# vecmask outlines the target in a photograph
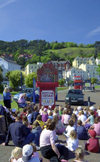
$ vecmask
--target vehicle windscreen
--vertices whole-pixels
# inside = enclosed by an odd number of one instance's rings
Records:
[[[82,91],[78,90],[69,90],[68,94],[82,94]]]
[[[79,82],[73,84],[76,86],[81,86],[83,84],[81,83],[77,83]]]

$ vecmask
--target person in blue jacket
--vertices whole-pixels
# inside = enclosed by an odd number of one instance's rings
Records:
[[[34,139],[34,135],[35,134],[31,133],[30,129],[23,124],[21,120],[21,116],[19,114],[16,118],[16,121],[13,123],[9,125],[8,132],[6,138],[5,143],[2,144],[4,145],[8,145],[10,139],[12,139],[13,142],[15,146],[20,147],[22,147],[27,144],[31,143]]]
[[[89,139],[89,138],[86,128],[82,125],[82,121],[80,120],[78,120],[77,125],[77,135],[79,140],[85,140]]]
[[[4,106],[10,109],[11,107],[11,95],[10,91],[8,87],[5,87],[4,91],[3,92],[3,98]]]

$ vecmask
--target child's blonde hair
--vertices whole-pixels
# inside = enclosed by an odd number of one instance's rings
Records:
[[[77,134],[75,130],[72,130],[70,133],[70,138],[72,139],[76,139],[77,138]]]
[[[18,159],[22,156],[22,149],[18,147],[16,147],[12,150],[11,154],[11,158],[13,158],[17,160]]]
[[[98,108],[100,111],[100,106]]]
[[[78,147],[75,152],[76,158],[76,160],[83,159],[84,157],[84,150],[80,147]]]

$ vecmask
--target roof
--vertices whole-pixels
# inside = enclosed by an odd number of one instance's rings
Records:
[[[20,66],[19,64],[18,64],[14,61],[1,57],[0,58],[6,61]]]

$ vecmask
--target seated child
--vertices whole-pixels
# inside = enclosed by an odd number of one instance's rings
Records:
[[[68,125],[68,123],[71,117],[70,116],[68,113],[68,111],[69,110],[65,109],[63,111],[62,119],[61,120],[64,125]]]
[[[32,126],[32,131],[30,131],[34,134],[34,138],[33,143],[37,146],[39,146],[39,142],[40,136],[42,129],[37,121],[34,121],[33,125]]]
[[[18,147],[16,147],[12,150],[11,155],[11,156],[9,160],[11,162],[17,162],[18,159],[22,157],[22,149]]]
[[[22,119],[23,124],[27,127],[30,128],[31,131],[32,127],[28,121],[27,116],[23,116]]]
[[[59,118],[56,114],[53,119],[56,123],[56,125],[55,130],[58,135],[62,134],[65,130],[65,127],[63,123],[61,122],[60,117]]]
[[[82,121],[80,120],[78,120],[77,125],[77,133],[78,139],[83,140],[87,140],[89,138],[88,135],[86,128],[82,125]]]
[[[42,120],[42,116],[40,115],[38,115],[36,119],[36,120],[39,124],[42,129],[44,128],[44,122]]]
[[[42,121],[45,122],[49,119],[48,118],[47,108],[44,108],[44,109],[42,113]]]
[[[53,119],[53,112],[51,110],[48,115],[48,119]]]
[[[84,123],[86,128],[89,129],[91,125],[92,126],[94,123],[94,111],[90,110],[90,115]]]
[[[71,119],[70,118],[68,126],[66,128],[66,133],[63,134],[68,137],[70,136],[70,132],[73,130],[75,130],[74,123],[75,122]]]
[[[88,132],[90,136],[89,140],[86,142],[85,149],[89,151],[94,153],[98,153],[99,151],[99,141],[96,137],[96,132],[94,130],[90,129]]]
[[[28,161],[36,162],[40,162],[39,157],[35,156],[34,157],[34,153],[33,146],[28,144],[26,145],[24,145],[22,149],[22,158],[20,158],[16,161],[19,162],[27,162],[25,161],[29,162]]]
[[[70,135],[66,142],[67,142],[67,148],[71,151],[75,151],[78,147],[79,141],[77,137],[77,134],[75,130],[72,130],[70,133]]]
[[[43,160],[40,156],[38,152],[35,144],[33,143],[31,143],[31,145],[33,148],[33,153],[34,151],[33,157],[38,157],[40,161],[41,162],[43,162]]]
[[[80,147],[78,147],[75,152],[75,156],[76,156],[75,160],[72,161],[74,162],[86,162],[88,161],[84,160],[84,152],[82,148]]]
[[[99,117],[96,117],[94,121],[94,123],[92,127],[96,133],[97,136],[100,136],[100,124]]]

